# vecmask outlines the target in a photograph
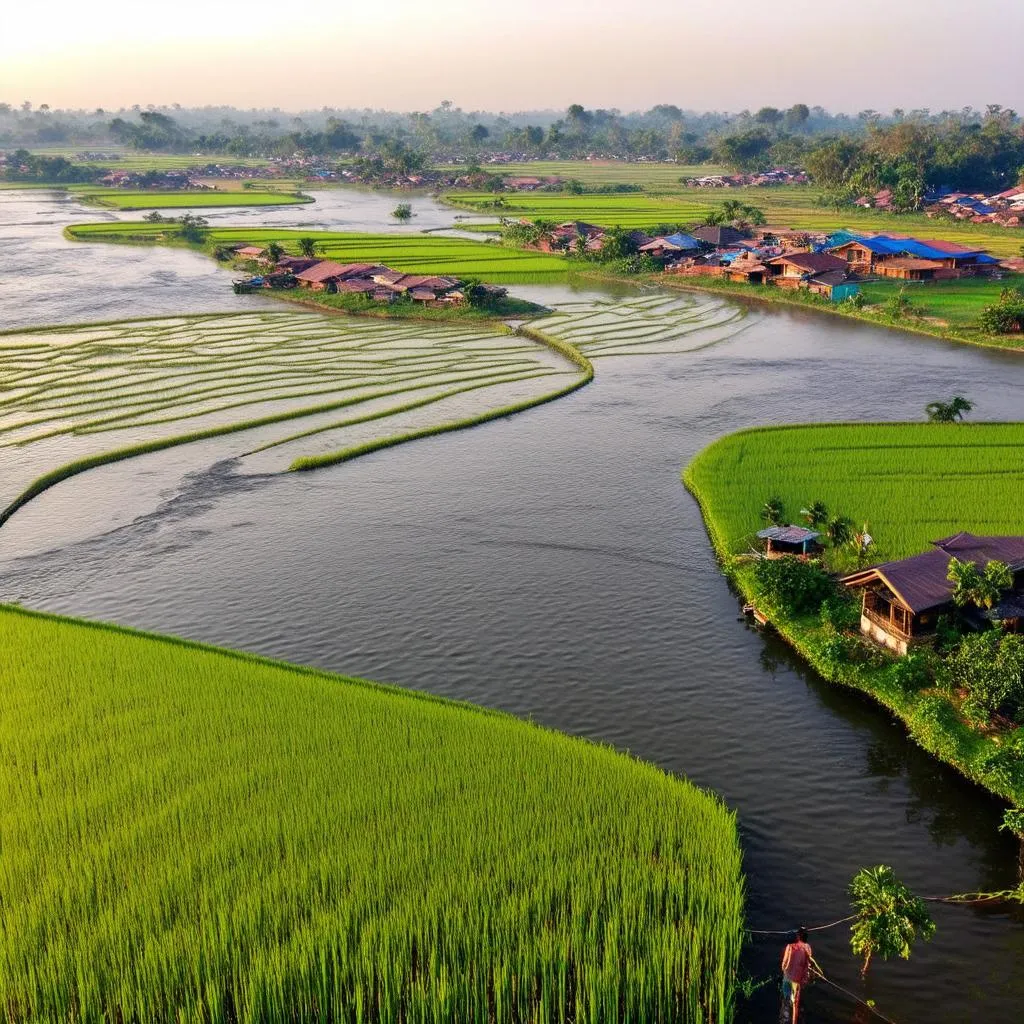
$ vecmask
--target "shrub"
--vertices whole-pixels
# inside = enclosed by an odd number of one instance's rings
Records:
[[[756,564],[755,577],[760,592],[769,600],[787,612],[794,614],[819,612],[826,599],[836,593],[833,579],[817,563],[804,561],[792,556],[775,559],[763,559]]]
[[[845,591],[841,592],[837,591],[826,598],[821,605],[821,621],[823,627],[839,632],[857,628],[860,620],[860,611],[858,603]]]
[[[993,783],[1007,788],[1017,786],[1024,778],[1024,760],[1017,751],[1004,746],[986,754],[980,766],[980,770],[986,779]]]
[[[956,715],[948,699],[936,694],[931,694],[921,698],[914,711],[914,722],[925,731],[932,732],[950,727],[956,723]]]
[[[962,708],[969,719],[977,723],[987,723],[994,713],[1000,712],[1015,716],[1024,710],[1024,636],[1004,633],[996,629],[965,637],[960,644],[946,659],[945,672],[950,686],[968,691]]]
[[[893,682],[902,690],[907,693],[919,691],[931,685],[934,680],[933,667],[929,658],[922,651],[910,652],[906,657],[899,659],[893,667],[892,674]]]

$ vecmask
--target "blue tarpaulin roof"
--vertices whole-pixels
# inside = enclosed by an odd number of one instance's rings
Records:
[[[695,238],[689,235],[680,233],[665,236],[665,241],[675,246],[682,248],[691,248],[696,249],[701,247],[702,243]]]
[[[934,248],[925,242],[910,238],[893,238],[881,235],[870,237],[856,235],[850,232],[842,231],[830,237],[828,245],[830,249],[855,241],[876,253],[888,255],[906,254],[925,259],[941,260],[975,255],[979,256],[984,254],[982,249],[966,249],[956,252],[950,252]]]

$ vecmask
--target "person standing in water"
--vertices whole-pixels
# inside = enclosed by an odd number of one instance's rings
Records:
[[[812,955],[812,948],[807,941],[808,934],[806,928],[800,927],[796,933],[795,940],[786,946],[782,958],[783,986],[784,999],[792,1005],[792,1024],[797,1024],[798,1019],[800,998],[803,987],[809,981]]]

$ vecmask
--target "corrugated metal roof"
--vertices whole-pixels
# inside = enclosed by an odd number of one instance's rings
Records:
[[[762,539],[766,539],[786,543],[799,544],[820,537],[820,533],[795,525],[774,526],[758,531],[757,536]]]

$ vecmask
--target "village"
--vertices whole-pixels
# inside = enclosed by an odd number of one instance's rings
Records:
[[[231,251],[231,258],[259,268],[256,274],[234,282],[235,293],[247,293],[262,289],[304,289],[314,293],[357,296],[376,304],[386,305],[401,299],[426,307],[440,308],[483,304],[505,298],[507,291],[504,287],[465,281],[453,276],[409,274],[378,263],[355,262],[342,264],[328,259],[280,254],[267,247],[241,245]]]
[[[837,303],[856,297],[862,283],[882,279],[921,282],[952,280],[967,277],[994,277],[1021,270],[1024,260],[1015,257],[1000,260],[983,249],[937,239],[878,233],[858,233],[842,230],[827,234],[770,226],[744,228],[727,225],[706,225],[653,238],[640,231],[627,232],[625,243],[632,252],[648,259],[665,274],[694,278],[715,278],[731,282],[809,291]],[[542,251],[599,257],[615,234],[593,224],[572,220],[542,231],[527,221],[510,227],[535,231],[536,237],[526,244]]]
[[[947,218],[958,221],[979,224],[993,224],[1004,227],[1019,227],[1024,225],[1024,183],[993,194],[980,193],[968,194],[948,188],[927,191],[922,200],[922,213],[931,218]],[[872,195],[862,196],[854,200],[854,205],[866,209],[893,211],[894,197],[892,190],[884,189]]]

